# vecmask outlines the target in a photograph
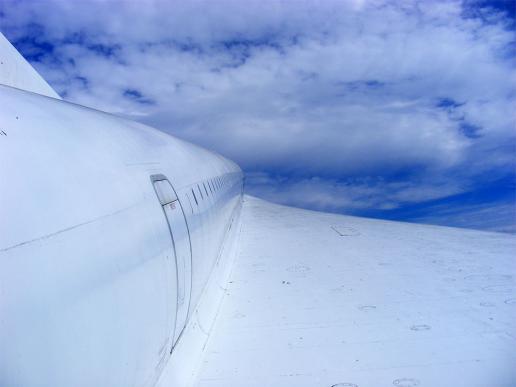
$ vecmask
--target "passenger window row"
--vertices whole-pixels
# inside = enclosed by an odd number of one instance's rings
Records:
[[[193,203],[197,206],[199,206],[201,202],[208,198],[210,196],[216,195],[219,191],[226,190],[234,185],[237,181],[240,173],[229,173],[227,174],[221,175],[192,185],[190,189],[191,195],[193,202],[190,199],[190,195],[188,194],[186,195],[190,203],[192,213],[194,212]]]

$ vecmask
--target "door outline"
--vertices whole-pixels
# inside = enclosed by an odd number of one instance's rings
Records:
[[[177,201],[179,205],[183,218],[185,224],[188,237],[188,246],[190,254],[190,284],[189,295],[186,307],[186,317],[185,324],[182,328],[180,333],[178,336],[176,341],[174,343],[174,339],[176,328],[178,311],[176,306],[176,313],[174,327],[174,332],[172,332],[172,344],[170,352],[171,354],[174,347],[181,337],[187,324],[191,303],[191,294],[193,277],[192,260],[192,250],[191,235],[183,206],[177,192],[174,187],[166,176],[162,174],[154,174],[149,177],[156,195],[168,227],[175,258],[176,270],[176,281],[179,285],[179,272],[177,256],[176,245],[170,223],[167,215],[164,206],[170,203]],[[166,181],[170,186],[175,195],[176,199],[164,204],[161,203],[158,192],[157,192],[155,183],[159,181]],[[176,296],[179,297],[179,289]],[[176,300],[176,305],[177,305],[178,300]]]

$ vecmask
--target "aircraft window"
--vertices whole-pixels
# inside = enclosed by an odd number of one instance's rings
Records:
[[[204,199],[204,197],[201,190],[199,185],[197,183],[197,186],[199,193],[201,197],[201,199]]]
[[[193,189],[191,189],[193,197],[195,201],[196,205],[198,205],[198,201],[196,197],[195,193]]]
[[[206,193],[207,198],[209,194],[208,195],[208,191],[206,187],[206,184],[203,182],[204,189]]]

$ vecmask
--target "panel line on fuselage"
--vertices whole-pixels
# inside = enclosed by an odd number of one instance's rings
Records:
[[[14,245],[9,246],[5,248],[0,249],[0,253],[31,244],[38,241],[45,240],[58,235],[92,223],[114,216],[129,210],[137,206],[144,201],[137,202],[133,205],[123,208],[107,214],[103,215],[97,217],[84,222],[79,223],[54,232],[49,233],[39,237],[24,241]]]

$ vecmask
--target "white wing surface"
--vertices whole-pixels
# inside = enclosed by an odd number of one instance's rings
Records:
[[[375,220],[320,213],[275,205],[246,196],[243,209],[239,249],[224,299],[206,347],[196,385],[204,387],[279,386],[305,387],[452,386],[516,386],[516,328],[515,259],[516,243],[515,236],[459,229]]]

